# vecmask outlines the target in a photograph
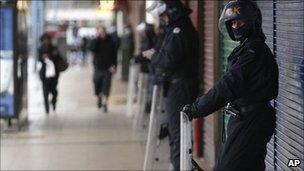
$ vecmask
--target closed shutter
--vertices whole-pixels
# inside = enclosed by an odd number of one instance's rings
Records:
[[[276,103],[277,116],[275,137],[274,141],[275,149],[275,169],[282,170],[289,170],[292,168],[286,167],[289,159],[301,159],[301,166],[293,168],[294,170],[304,170],[303,160],[304,161],[303,153],[304,149],[304,137],[303,133],[304,129],[303,109],[304,105],[304,95],[303,91],[304,87],[304,50],[303,46],[304,42],[304,0],[288,0],[290,1],[281,0],[275,1],[274,2],[274,32],[275,39],[274,40],[275,45],[274,52],[276,56],[279,67],[279,94]]]
[[[257,3],[262,13],[263,20],[262,22],[263,24],[262,25],[263,31],[266,37],[266,43],[268,46],[272,51],[273,53],[273,46],[274,48],[273,40],[274,36],[273,35],[274,32],[273,27],[273,2],[271,1],[258,0]],[[267,145],[267,155],[265,159],[266,169],[267,170],[274,170],[274,139],[273,137]]]
[[[239,43],[236,42],[232,40],[231,39],[228,35],[224,34],[226,35],[221,34],[220,37],[220,52],[221,70],[221,75],[222,77],[225,73],[227,68],[227,59],[228,57],[232,51]],[[225,141],[227,137],[227,125],[229,118],[229,116],[228,115],[224,115],[224,112],[221,113],[223,113],[222,118],[223,116],[223,124],[222,128],[223,128],[222,140]],[[227,2],[228,1],[222,1],[220,8],[223,9]]]

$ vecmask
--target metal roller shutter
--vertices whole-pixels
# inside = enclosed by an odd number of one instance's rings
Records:
[[[275,35],[274,42],[275,43],[274,50],[275,55],[276,55],[279,67],[279,95],[276,101],[277,117],[277,124],[274,142],[275,169],[291,169],[287,167],[288,159],[299,159],[302,161],[300,166],[292,169],[299,170],[304,170],[303,160],[304,162],[304,137],[303,133],[304,129],[304,120],[303,116],[304,110],[304,91],[303,93],[304,85],[304,50],[303,46],[304,40],[304,0],[298,0],[287,1],[283,0],[274,0],[274,37]]]

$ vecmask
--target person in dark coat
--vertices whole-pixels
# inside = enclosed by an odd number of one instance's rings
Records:
[[[94,41],[92,47],[92,51],[94,56],[93,58],[94,70],[94,74],[93,78],[95,89],[95,94],[97,97],[97,104],[98,108],[104,107],[103,108],[106,113],[107,112],[107,108],[109,93],[110,95],[111,82],[112,74],[116,72],[117,61],[116,48],[115,44],[111,38],[106,32],[105,28],[101,26],[98,31],[98,36]]]
[[[85,37],[83,37],[81,42],[80,47],[82,54],[82,65],[86,65],[87,52],[88,44],[88,39]]]
[[[191,118],[205,117],[226,105],[225,112],[230,115],[227,130],[228,137],[222,148],[215,166],[214,170],[250,170],[259,171],[265,169],[266,146],[274,132],[275,128],[275,108],[269,103],[278,96],[278,67],[275,59],[271,51],[265,42],[266,38],[261,28],[262,22],[262,17],[259,9],[256,4],[250,1],[231,1],[225,7],[219,21],[219,27],[222,33],[227,34],[235,41],[239,41],[240,45],[234,49],[228,57],[228,69],[225,75],[206,94],[199,98],[193,103],[184,107],[183,111]]]
[[[174,170],[180,170],[180,111],[182,110],[183,106],[194,101],[198,92],[198,58],[199,60],[198,47],[199,43],[198,38],[198,34],[188,16],[192,11],[186,7],[179,1],[161,1],[157,9],[161,20],[167,25],[166,35],[160,48],[157,52],[154,48],[144,52],[143,54],[146,58],[151,59],[151,63],[154,67],[163,69],[163,73],[164,79],[163,83],[164,87],[164,95],[166,96],[165,105],[165,109],[168,116],[169,142],[171,163],[173,164]]]
[[[137,62],[141,64],[141,72],[146,73],[150,72],[149,71],[148,64],[149,66],[150,60],[146,58],[144,58],[141,53],[152,48],[154,48],[154,47],[156,43],[156,35],[154,30],[154,26],[153,24],[143,23],[144,27],[144,29],[140,32],[141,40],[140,52],[141,52],[139,55],[135,56],[135,62]]]
[[[52,45],[52,39],[50,35],[44,34],[43,34],[40,39],[42,43],[42,44],[38,51],[39,57],[39,61],[41,62],[42,66],[39,72],[40,78],[42,82],[45,110],[48,115],[49,111],[49,94],[52,94],[52,98],[51,102],[53,106],[53,109],[55,112],[58,93],[57,86],[60,73],[58,69],[58,65],[60,58],[58,48]],[[50,75],[50,76],[46,74],[48,69],[52,69],[53,68],[48,68],[47,61],[50,61],[54,64],[51,66],[54,66],[53,70],[55,71],[53,75]]]

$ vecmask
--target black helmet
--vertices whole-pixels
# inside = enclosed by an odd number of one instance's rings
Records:
[[[236,1],[231,1],[225,5],[220,18],[219,21],[218,25],[219,29],[222,34],[228,34],[232,40],[237,41],[241,40],[242,38],[246,38],[252,34],[253,33],[262,32],[261,25],[262,27],[262,17],[261,12],[256,3],[251,1],[252,0],[234,0]],[[245,23],[243,30],[241,35],[235,36],[232,30],[231,23],[234,20],[240,20],[244,22]]]
[[[151,5],[151,6],[147,8],[147,11],[155,14],[159,16],[160,16],[166,13],[172,21],[175,21],[183,17],[184,16],[188,16],[191,12],[192,14],[192,10],[187,7],[179,0],[161,0],[159,1],[155,1],[155,3]]]

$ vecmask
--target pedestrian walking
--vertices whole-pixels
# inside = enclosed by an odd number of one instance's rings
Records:
[[[41,68],[39,72],[41,81],[42,81],[43,93],[45,110],[48,115],[49,113],[49,95],[51,94],[52,96],[51,103],[55,112],[56,108],[56,107],[58,92],[57,88],[59,76],[60,74],[60,70],[59,66],[61,61],[62,61],[59,53],[58,48],[52,45],[52,39],[51,35],[43,34],[40,39],[42,43],[38,51],[39,51],[39,61],[42,63]]]
[[[97,97],[97,104],[98,108],[103,108],[104,112],[107,112],[108,108],[108,100],[110,93],[112,74],[116,73],[117,60],[117,56],[115,43],[107,33],[105,27],[101,26],[100,26],[98,30],[98,37],[93,41],[92,46],[93,58],[94,72],[93,79],[95,90],[95,94]]]

